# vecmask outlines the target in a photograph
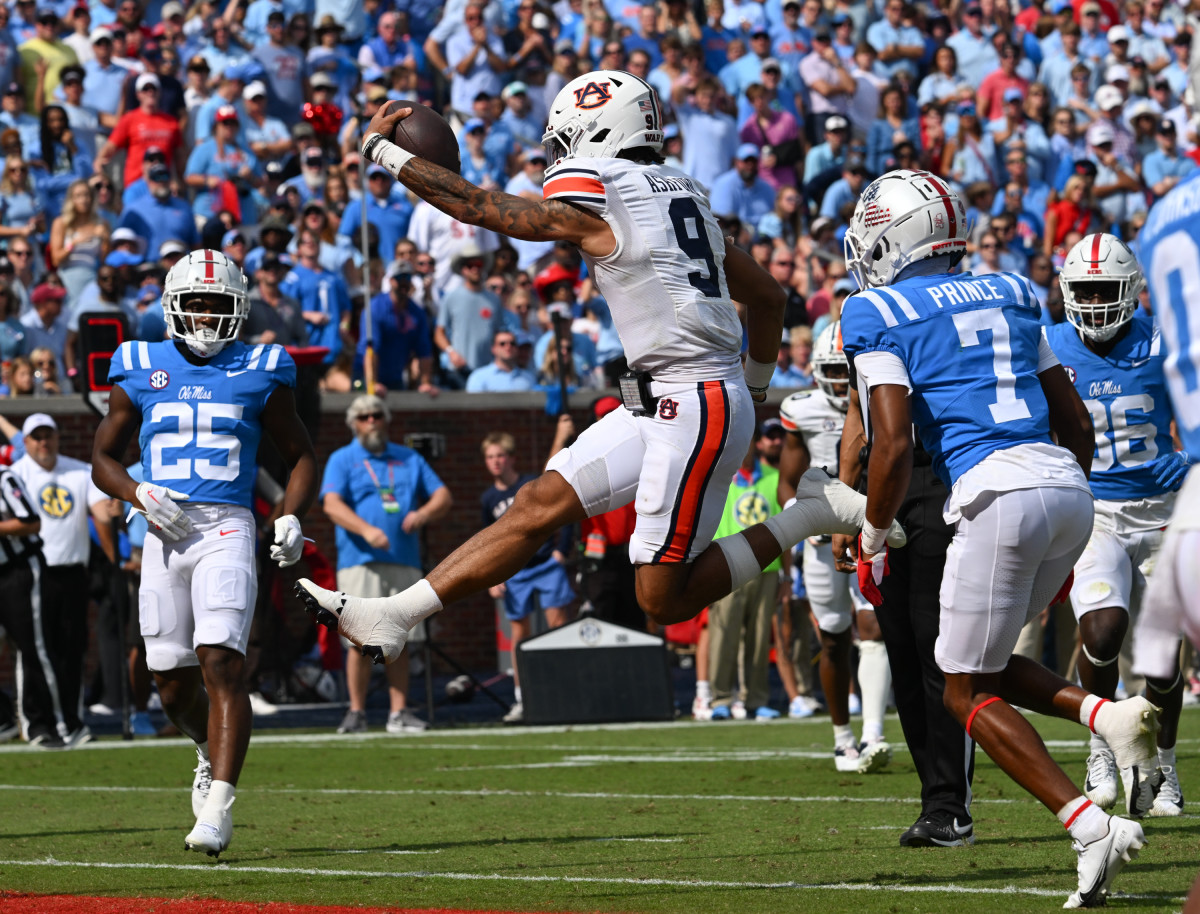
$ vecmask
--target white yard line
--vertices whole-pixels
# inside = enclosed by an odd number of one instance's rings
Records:
[[[649,878],[627,878],[545,875],[521,875],[416,871],[399,873],[385,871],[339,870],[325,868],[245,866],[220,863],[214,864],[123,863],[90,861],[76,862],[45,858],[38,860],[0,860],[0,867],[13,866],[63,868],[118,869],[181,872],[218,872],[224,877],[232,873],[254,873],[325,878],[438,879],[451,881],[576,884],[746,890],[765,890],[834,891],[919,894],[942,893],[973,895],[1021,895],[1050,898],[1064,898],[1068,893],[1067,889],[1046,889],[1014,886],[995,887],[961,886],[954,884],[928,884],[919,886],[886,884],[771,882],[754,882]],[[1130,894],[1116,893],[1109,898],[1181,902],[1184,896],[1165,893]]]

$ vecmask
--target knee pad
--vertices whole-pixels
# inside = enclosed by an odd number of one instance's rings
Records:
[[[180,645],[163,642],[146,644],[146,660],[148,669],[155,672],[165,672],[186,667],[199,665],[198,658],[194,651]]]
[[[1117,661],[1119,657],[1119,653],[1105,660],[1101,660],[1093,656],[1088,650],[1086,644],[1081,642],[1081,650],[1095,668],[1103,668],[1111,665]]]

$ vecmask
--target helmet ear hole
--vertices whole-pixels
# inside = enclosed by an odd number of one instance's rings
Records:
[[[876,261],[881,260],[884,256],[883,252],[883,248],[881,244],[876,244],[872,252],[872,259]]]

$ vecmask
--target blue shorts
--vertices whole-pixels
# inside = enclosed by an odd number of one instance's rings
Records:
[[[540,608],[563,607],[576,598],[564,567],[552,558],[539,565],[523,569],[506,582],[505,605],[505,616],[513,621],[524,619]]]

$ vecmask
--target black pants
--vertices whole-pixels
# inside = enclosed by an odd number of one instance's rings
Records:
[[[42,589],[43,617],[46,647],[56,683],[63,720],[69,732],[73,732],[81,726],[82,685],[84,661],[88,641],[87,614],[89,599],[89,579],[87,566],[81,563],[73,565],[56,565],[47,567]]]
[[[128,640],[128,629],[132,606],[132,602],[128,575],[118,567],[111,564],[97,547],[93,547],[89,570],[91,594],[97,603],[95,629],[98,663],[92,689],[92,702],[104,704],[120,713],[126,702],[129,681],[128,648],[133,643]]]
[[[888,650],[896,705],[906,741],[922,784],[922,815],[940,811],[963,817],[966,812],[974,761],[974,744],[943,705],[944,677],[933,657],[939,630],[940,603],[939,594],[947,548],[953,536],[953,528],[942,520],[942,509],[948,492],[929,466],[915,466],[908,492],[897,516],[909,536],[906,547],[889,550],[889,574],[879,586],[885,602],[875,614]]]
[[[26,737],[30,739],[42,735],[57,735],[56,692],[52,692],[46,672],[53,669],[43,633],[43,587],[47,574],[41,556],[21,562],[0,565],[0,622],[17,651],[17,676],[20,710],[26,724]]]

